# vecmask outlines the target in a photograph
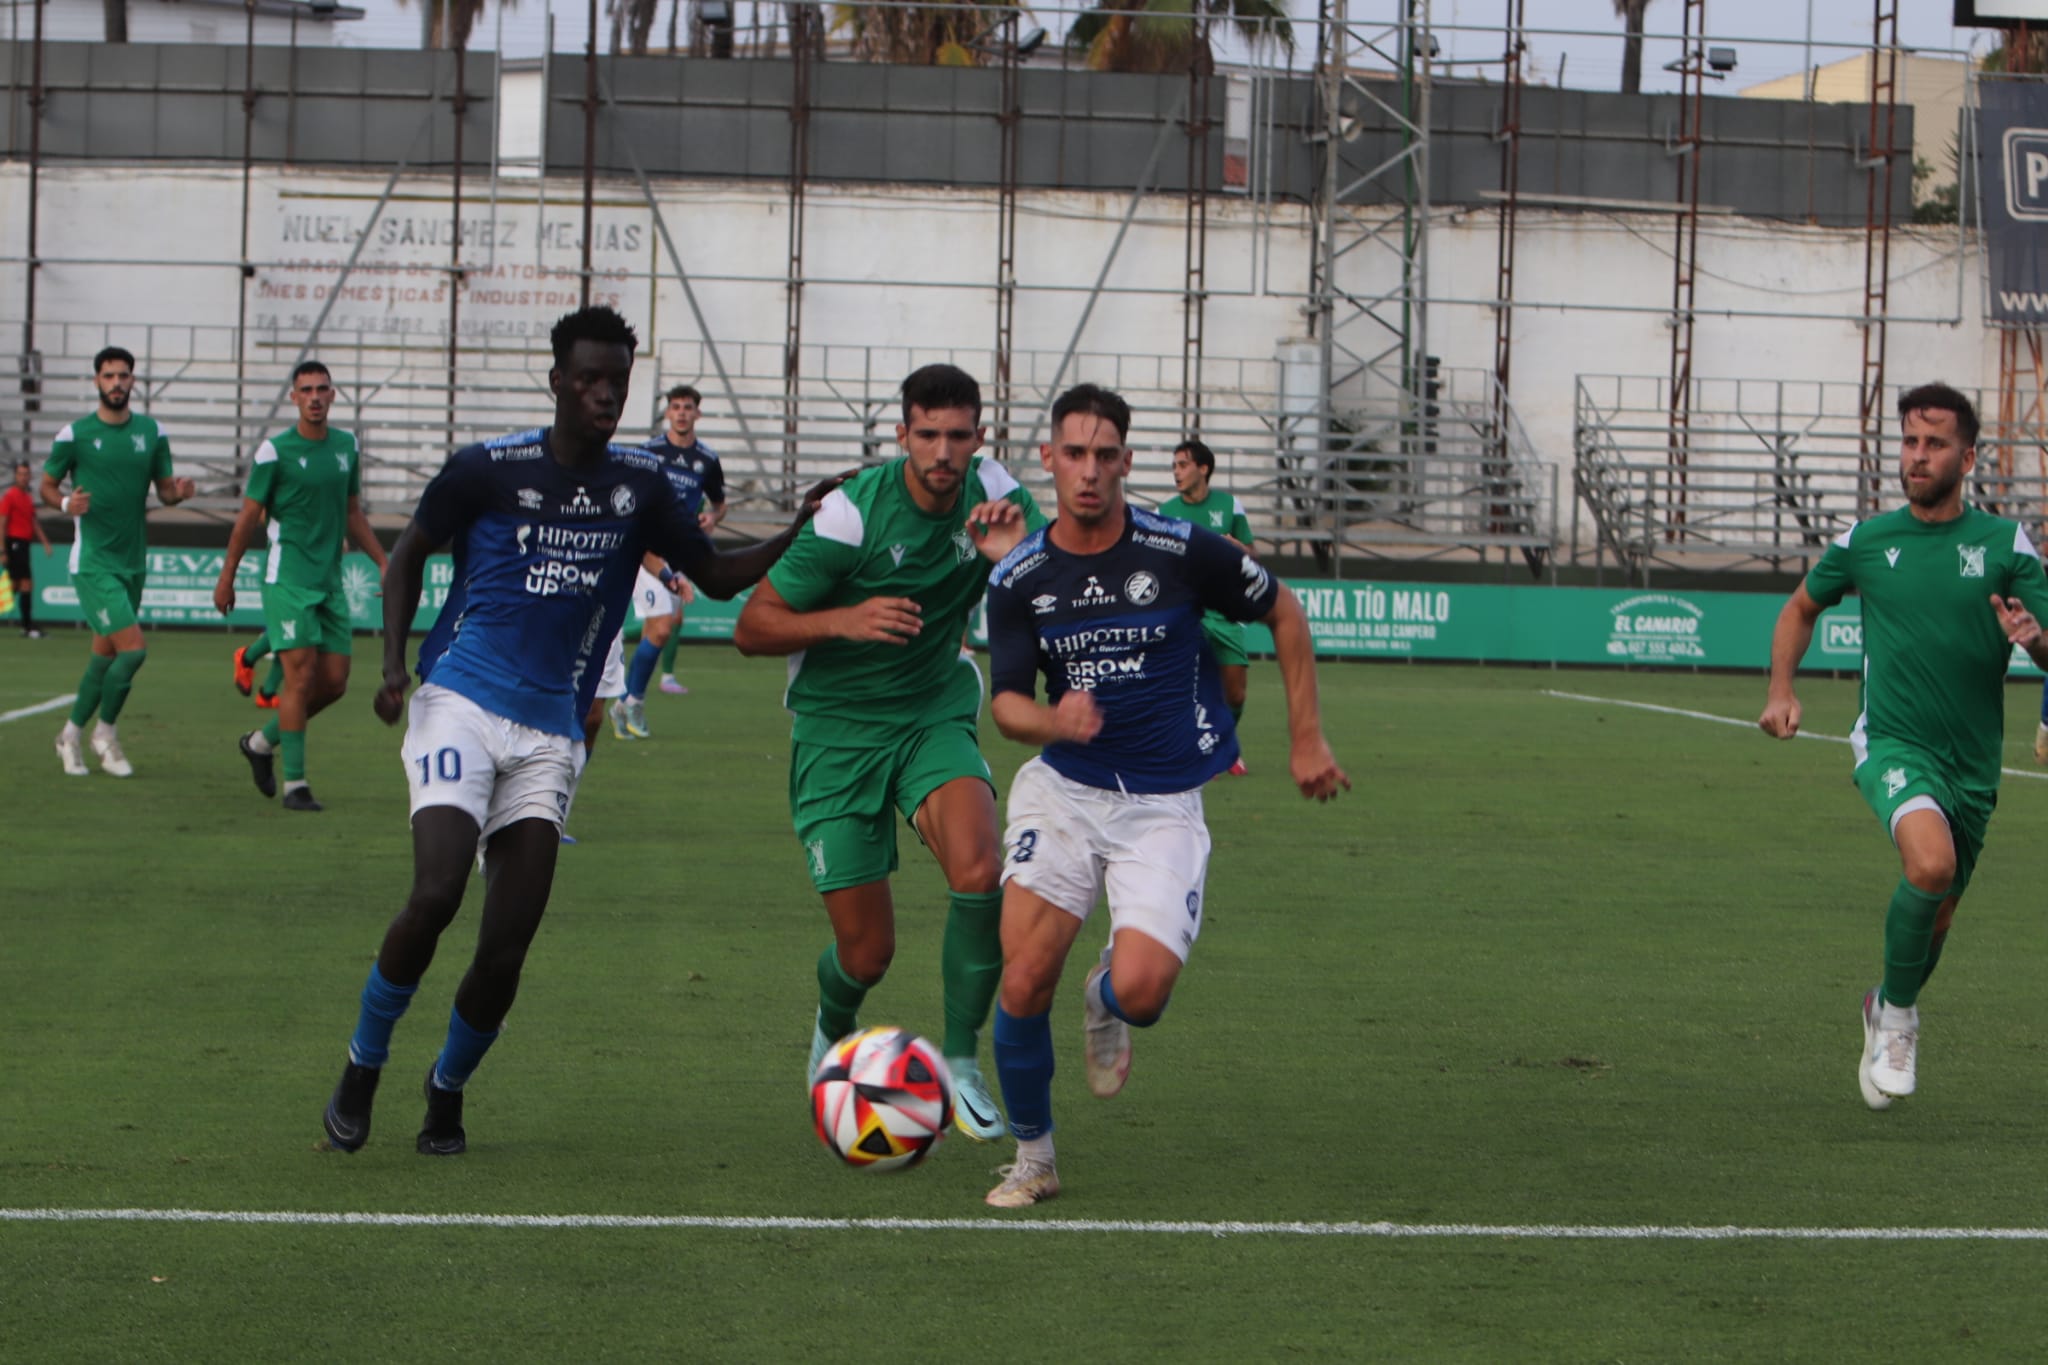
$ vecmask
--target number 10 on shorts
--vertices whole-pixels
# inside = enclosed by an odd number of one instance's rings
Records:
[[[423,787],[436,778],[445,782],[460,782],[462,773],[461,754],[454,747],[443,747],[430,754],[422,754],[415,761],[420,773],[420,781]]]

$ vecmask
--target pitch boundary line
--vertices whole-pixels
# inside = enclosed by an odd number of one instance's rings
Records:
[[[1706,712],[1657,704],[1550,689],[1540,689],[1542,694],[1554,698],[1614,706],[1693,719],[1748,729],[1756,729],[1755,722]],[[2000,771],[2005,776],[2048,782],[2048,773],[2002,766]],[[1801,729],[1795,738],[1846,744],[1851,742],[1848,737],[1813,732]]]
[[[0,713],[0,723],[15,721],[70,705],[76,698],[76,694],[66,694],[32,706],[21,708]]]
[[[1732,1225],[1618,1225],[1203,1221],[1075,1220],[984,1218],[841,1218],[778,1216],[408,1213],[110,1208],[0,1208],[0,1223],[145,1223],[538,1230],[913,1231],[1078,1233],[1224,1237],[1236,1236],[1643,1241],[1952,1242],[2048,1242],[2048,1227],[1780,1227]]]

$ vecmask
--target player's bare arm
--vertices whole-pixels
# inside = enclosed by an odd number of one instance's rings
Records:
[[[1001,562],[1027,535],[1027,521],[1022,507],[1004,498],[980,503],[971,509],[967,518],[967,526],[981,554],[992,563]]]
[[[875,597],[851,606],[798,612],[784,599],[769,580],[759,583],[740,613],[733,638],[736,648],[745,656],[785,656],[831,640],[904,644],[922,632],[921,607],[913,598]]]
[[[347,533],[351,541],[373,560],[381,576],[388,564],[388,557],[363,511],[359,495],[348,498],[346,518]]]
[[[1089,691],[1075,689],[1064,693],[1056,705],[1048,705],[1022,693],[1011,691],[998,692],[991,700],[991,715],[1001,733],[1013,741],[1040,747],[1057,742],[1088,744],[1101,732],[1102,716]]]
[[[1992,594],[1990,601],[1999,618],[2000,624],[2010,642],[2025,649],[2036,665],[2048,671],[2048,637],[2044,637],[2041,624],[2019,599]]]
[[[191,477],[166,477],[155,480],[154,486],[160,501],[166,507],[175,506],[193,497],[196,492],[196,484]]]
[[[792,543],[804,524],[814,516],[824,499],[856,471],[850,471],[822,480],[806,492],[790,525],[778,536],[736,552],[718,552],[701,534],[670,548],[669,561],[690,578],[705,595],[717,600],[728,600],[758,583]]]
[[[67,515],[81,517],[89,514],[91,499],[90,491],[79,489],[66,494],[58,477],[45,473],[41,478],[39,489],[40,497],[44,504]]]
[[[383,579],[383,681],[373,697],[373,710],[387,725],[396,724],[401,714],[404,697],[410,680],[405,658],[408,635],[421,597],[427,560],[436,548],[416,521],[409,522],[388,556]]]
[[[1802,709],[1793,689],[1796,671],[1809,646],[1823,607],[1809,594],[1803,582],[1792,594],[1782,610],[1773,631],[1770,679],[1766,705],[1758,721],[1759,728],[1776,739],[1791,739],[1798,733]]]
[[[234,582],[241,561],[264,514],[263,504],[244,497],[242,506],[232,527],[221,573],[214,590],[213,601],[218,611],[224,616],[232,611],[236,602]]]
[[[1293,592],[1281,583],[1274,605],[1263,621],[1272,633],[1282,678],[1289,727],[1291,776],[1305,798],[1326,802],[1351,786],[1348,776],[1337,763],[1322,731],[1312,636],[1305,613]]]

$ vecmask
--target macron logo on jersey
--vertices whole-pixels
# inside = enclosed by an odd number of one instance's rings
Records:
[[[1888,566],[1896,568],[1901,552],[1900,548],[1896,547],[1892,547],[1885,550],[1885,555]]]

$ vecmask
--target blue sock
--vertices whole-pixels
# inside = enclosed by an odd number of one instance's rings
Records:
[[[497,1030],[486,1033],[476,1030],[463,1020],[458,1009],[451,1008],[448,1034],[433,1074],[433,1085],[444,1090],[460,1091],[499,1034]]]
[[[1100,1000],[1110,1014],[1134,1027],[1148,1027],[1157,1022],[1160,1015],[1156,1014],[1149,1018],[1140,1019],[1126,1012],[1115,995],[1111,972],[1105,971],[1096,979]]]
[[[383,977],[374,963],[361,995],[359,1017],[349,1048],[351,1062],[360,1066],[380,1068],[387,1062],[390,1038],[397,1022],[407,1009],[418,986],[395,986]]]
[[[1044,1137],[1053,1131],[1050,1091],[1055,1065],[1049,1012],[1022,1018],[1012,1016],[998,1004],[995,1012],[994,1050],[997,1072],[1012,1135],[1022,1140]]]
[[[629,667],[627,681],[627,694],[635,698],[644,698],[658,662],[661,648],[652,644],[643,636],[636,649]]]
[[[2044,679],[2043,696],[2041,710],[2041,720],[2042,724],[2048,724],[2048,679]]]

